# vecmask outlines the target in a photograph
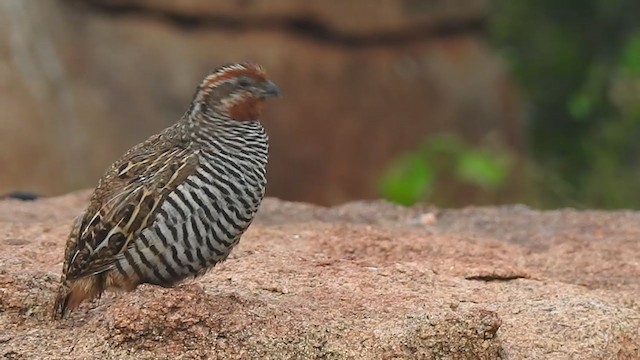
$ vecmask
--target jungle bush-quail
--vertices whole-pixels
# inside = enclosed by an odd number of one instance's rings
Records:
[[[53,317],[63,317],[67,311],[77,308],[82,301],[100,296],[105,289],[134,290],[139,284],[147,283],[168,287],[190,276],[197,276],[226,258],[250,224],[265,193],[268,138],[259,120],[264,99],[279,95],[278,87],[268,79],[260,66],[244,63],[224,65],[212,72],[199,85],[189,109],[177,123],[129,150],[109,168],[100,180],[84,213],[76,219],[66,245],[63,272],[53,311]]]

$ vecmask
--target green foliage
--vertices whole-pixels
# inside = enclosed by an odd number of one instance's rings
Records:
[[[457,173],[460,179],[466,182],[477,185],[487,190],[498,190],[503,186],[508,175],[509,165],[508,158],[500,153],[491,152],[484,149],[479,149],[475,152],[470,150],[460,154],[456,167]]]
[[[454,184],[466,185],[481,192],[499,192],[505,187],[511,168],[511,158],[505,152],[484,148],[471,146],[465,143],[459,138],[450,134],[440,134],[429,137],[419,149],[408,153],[393,162],[382,177],[379,185],[380,191],[385,198],[404,205],[409,205],[422,201],[436,202],[441,205],[449,205],[457,203],[456,192],[446,192]]]
[[[635,33],[629,40],[626,46],[623,50],[619,65],[620,69],[630,76],[640,76],[640,33]]]
[[[518,182],[516,192],[508,201],[526,202],[539,207],[565,206],[615,208],[621,207],[640,208],[640,0],[493,0],[488,32],[494,46],[508,61],[524,92],[528,110],[527,141],[531,158],[518,161],[518,176],[513,176],[514,162],[504,152],[470,146],[454,136],[442,135],[429,138],[422,147],[395,162],[383,178],[380,188],[385,197],[404,204],[427,200],[445,206],[461,204],[461,199],[467,203],[477,203],[476,198],[468,198],[465,186],[471,186],[483,194],[481,200],[498,202],[505,199],[499,195]]]
[[[381,191],[386,198],[403,205],[411,205],[419,200],[427,197],[432,189],[433,179],[434,175],[431,166],[425,161],[419,153],[412,152],[398,159],[392,164],[383,177],[381,183]]]
[[[640,207],[640,0],[525,0],[519,1],[495,0],[490,25],[491,35],[496,46],[511,63],[513,71],[526,92],[527,102],[531,104],[529,142],[538,174],[535,178],[536,191],[543,207],[553,207],[566,205],[592,207]]]

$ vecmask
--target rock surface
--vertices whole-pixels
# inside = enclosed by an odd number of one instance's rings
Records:
[[[211,358],[222,359],[640,359],[640,212],[560,211],[538,212],[520,206],[443,210],[427,207],[401,208],[382,202],[361,202],[330,208],[266,199],[258,218],[229,259],[204,276],[168,290],[146,285],[131,293],[107,294],[98,302],[85,304],[64,321],[51,322],[48,316],[61,265],[63,246],[72,218],[84,208],[89,193],[83,192],[29,202],[2,200],[0,208],[0,359],[56,358],[153,359]]]
[[[235,0],[148,1],[144,0],[5,0],[0,2],[0,113],[0,194],[20,189],[51,195],[94,186],[106,168],[128,148],[176,121],[185,111],[199,81],[213,68],[227,62],[251,60],[263,64],[283,92],[283,97],[267,105],[263,123],[271,136],[270,196],[334,205],[350,199],[377,198],[376,181],[391,160],[422,143],[431,134],[448,131],[462,135],[467,141],[511,149],[522,148],[519,102],[503,63],[486,44],[481,26],[488,9],[487,0],[405,0],[401,1],[339,0]]]

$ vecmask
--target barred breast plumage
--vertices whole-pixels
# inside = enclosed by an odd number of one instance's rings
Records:
[[[232,64],[220,67],[206,77],[197,90],[189,110],[177,123],[128,151],[120,160],[116,161],[101,179],[84,214],[76,219],[67,242],[62,278],[53,309],[53,317],[63,317],[67,311],[75,309],[83,300],[98,297],[104,290],[112,288],[131,291],[143,282],[168,287],[190,276],[197,276],[226,258],[250,224],[265,194],[268,138],[258,119],[263,101],[269,97],[278,95],[278,88],[267,79],[262,68],[252,64]]]

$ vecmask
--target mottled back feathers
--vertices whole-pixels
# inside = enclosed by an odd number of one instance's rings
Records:
[[[172,191],[190,175],[194,174],[198,163],[197,153],[192,152],[187,148],[181,147],[163,134],[151,138],[140,147],[128,152],[122,159],[114,164],[103,178],[90,200],[90,204],[79,226],[77,242],[69,242],[70,259],[66,269],[66,276],[69,280],[99,273],[112,267],[117,256],[123,252],[134,237],[149,224],[150,220],[168,194]]]

